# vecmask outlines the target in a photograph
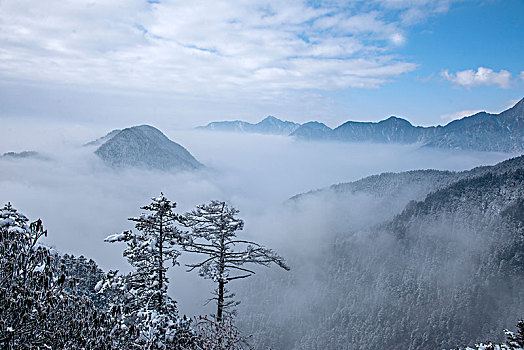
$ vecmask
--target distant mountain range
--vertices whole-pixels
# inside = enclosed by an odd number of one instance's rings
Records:
[[[49,158],[35,151],[23,151],[21,152],[7,152],[0,156],[0,159],[27,159],[29,158],[34,159],[45,160],[49,160]]]
[[[329,139],[341,141],[356,142],[397,143],[406,144],[419,143],[428,147],[485,151],[514,152],[524,152],[524,98],[513,107],[499,114],[491,114],[483,112],[451,122],[444,126],[430,127],[416,127],[404,119],[392,117],[377,123],[347,122],[331,131]],[[294,133],[297,137],[304,138],[299,128]]]
[[[272,116],[269,116],[255,124],[239,120],[233,121],[222,121],[212,122],[205,126],[196,127],[198,129],[216,131],[234,132],[267,134],[286,135],[290,134],[300,127],[300,124],[288,121],[283,121]]]
[[[99,146],[94,153],[111,166],[116,167],[133,167],[171,171],[181,171],[195,170],[203,167],[184,147],[172,141],[163,134],[160,130],[148,125],[141,125],[128,128],[121,130],[114,130],[102,137],[85,145],[88,146]]]
[[[501,341],[504,335],[500,330],[508,327],[524,314],[524,155],[490,166],[484,166],[461,172],[422,170],[377,175],[297,196],[286,203],[297,216],[303,211],[324,224],[314,226],[326,243],[317,256],[307,256],[300,260],[288,259],[298,271],[306,276],[292,280],[286,275],[257,280],[243,294],[245,301],[239,322],[253,337],[254,348],[303,349],[449,349],[490,339]],[[278,292],[278,303],[273,307],[270,300],[257,305],[256,301]],[[301,223],[289,229],[298,231],[297,238],[308,228]],[[310,282],[308,275],[314,276],[316,284]]]
[[[268,117],[255,125],[243,121],[221,122],[214,122],[199,128],[207,130],[242,132],[252,132],[270,134],[289,135],[302,140],[356,142],[411,144],[418,144],[428,147],[468,150],[505,152],[516,153],[524,151],[524,98],[513,107],[498,114],[493,114],[482,112],[451,122],[444,126],[428,127],[414,126],[407,120],[393,116],[379,122],[362,122],[348,121],[333,129],[320,122],[315,121],[301,124],[280,120],[274,117]]]

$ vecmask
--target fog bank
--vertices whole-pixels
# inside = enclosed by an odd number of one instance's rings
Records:
[[[480,165],[494,164],[513,155],[494,153],[447,151],[423,148],[417,146],[300,142],[288,137],[247,134],[215,133],[191,130],[161,130],[171,139],[186,147],[207,169],[199,172],[174,174],[137,169],[115,170],[107,167],[93,154],[94,148],[81,145],[110,131],[98,126],[66,124],[62,125],[37,125],[29,126],[12,121],[0,130],[0,152],[35,150],[47,156],[50,160],[28,159],[0,159],[0,202],[9,202],[31,219],[42,218],[49,234],[45,241],[59,250],[92,258],[104,269],[128,269],[127,264],[121,256],[123,246],[102,242],[107,235],[132,228],[132,224],[126,218],[140,214],[139,207],[148,203],[150,198],[162,191],[168,198],[178,203],[179,212],[184,212],[196,205],[213,199],[226,200],[240,210],[240,215],[247,223],[243,235],[273,248],[285,256],[289,249],[311,253],[324,238],[318,234],[328,218],[329,207],[322,203],[304,213],[286,211],[280,204],[293,195],[337,183],[353,181],[372,174],[427,168],[453,170],[464,170]],[[175,274],[172,290],[182,312],[195,313],[204,302],[211,285],[194,275]],[[355,212],[354,217],[366,215],[364,205],[361,212]],[[204,299],[194,298],[196,288],[202,294]],[[300,232],[289,233],[291,228]]]

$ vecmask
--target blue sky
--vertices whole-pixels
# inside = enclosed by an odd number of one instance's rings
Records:
[[[347,120],[376,121],[392,115],[403,117],[417,125],[445,124],[453,119],[482,110],[499,113],[524,96],[524,0],[489,1],[457,0],[356,0],[346,1],[202,0],[180,1],[111,0],[71,1],[3,0],[0,6],[0,118],[107,124],[108,128],[147,123],[185,128],[217,120],[242,119],[255,122],[270,114],[285,119],[299,121],[320,120],[334,127]]]
[[[444,123],[451,117],[463,115],[462,111],[471,113],[476,110],[500,111],[524,96],[524,81],[518,77],[524,66],[524,27],[522,17],[524,13],[524,1],[508,0],[509,1],[469,2],[455,4],[443,15],[435,16],[411,28],[405,45],[397,48],[396,53],[419,65],[417,69],[376,91],[350,91],[342,97],[363,105],[372,104],[374,100],[381,100],[387,108],[380,106],[375,107],[372,112],[376,118],[380,119],[381,115],[398,113],[417,123],[426,124]],[[477,71],[478,67],[488,67],[495,71],[506,70],[513,75],[512,81],[508,89],[495,85],[483,85],[471,87],[454,84],[443,78],[440,74],[444,69],[454,72],[472,69]],[[439,121],[438,115],[445,115]]]

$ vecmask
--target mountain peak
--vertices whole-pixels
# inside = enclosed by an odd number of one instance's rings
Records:
[[[405,119],[394,116],[390,116],[390,117],[386,119],[379,122],[380,123],[393,123],[404,124],[407,126],[412,126],[412,124],[408,121]]]
[[[160,130],[150,125],[143,124],[143,125],[134,126],[123,129],[117,135],[121,134],[132,133],[149,134],[150,136],[153,135],[167,139],[168,139]]]
[[[140,125],[134,126],[128,128],[122,129],[125,130],[147,130],[160,133],[162,132],[158,129],[150,125],[144,124]]]
[[[271,115],[268,115],[268,116],[256,124],[254,125],[262,125],[266,124],[277,125],[299,125],[299,124],[289,121],[284,121],[278,118]]]
[[[140,125],[124,129],[102,144],[94,153],[108,164],[114,167],[136,167],[149,169],[170,170],[195,170],[203,166],[182,146],[172,141],[159,130],[152,126],[148,125]]]
[[[282,120],[271,115],[269,115],[261,121],[259,123],[265,122],[268,121],[275,121],[282,122]]]
[[[332,129],[328,127],[328,126],[321,122],[315,121],[310,121],[301,125],[303,126],[314,127],[323,128]]]
[[[270,115],[258,123],[254,125],[255,132],[259,133],[268,134],[273,134],[288,135],[295,131],[300,125],[296,123],[288,121],[283,121],[273,116]]]
[[[345,123],[334,129],[333,135],[336,139],[341,141],[358,142],[387,143],[400,143],[407,144],[416,142],[418,138],[420,130],[414,127],[411,123],[404,119],[392,116],[387,119],[377,122],[354,122],[350,121]]]
[[[327,140],[330,136],[333,130],[327,126],[323,123],[316,121],[311,121],[303,124],[290,134],[290,136],[296,137],[300,139],[319,140]]]

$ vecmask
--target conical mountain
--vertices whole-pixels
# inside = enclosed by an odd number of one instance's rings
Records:
[[[203,167],[184,147],[166,137],[160,130],[148,125],[142,125],[123,129],[99,147],[94,153],[108,164],[114,167],[135,167],[149,169],[184,171],[191,170],[195,170]]]
[[[301,125],[296,123],[288,121],[283,121],[273,116],[269,116],[264,119],[258,123],[254,125],[254,130],[258,133],[269,134],[288,135],[297,129]]]

